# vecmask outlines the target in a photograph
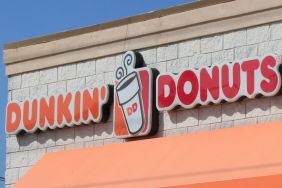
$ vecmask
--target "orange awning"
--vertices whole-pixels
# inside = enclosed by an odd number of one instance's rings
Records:
[[[230,180],[214,182],[201,183],[199,184],[187,185],[168,187],[171,188],[271,188],[282,187],[282,175],[272,175],[268,176],[256,177],[251,178],[239,179]]]
[[[52,153],[46,155],[16,184],[15,188],[76,188],[105,187],[122,188],[126,187],[130,188],[143,187],[171,187],[176,186],[192,188],[214,187],[219,188],[224,186],[229,188],[236,184],[236,188],[241,187],[253,187],[260,188],[262,184],[264,187],[281,188],[282,183],[282,122],[253,126],[250,126],[199,133],[194,134],[129,142],[121,144],[111,145],[89,149],[84,149]],[[253,184],[246,184],[250,182]]]

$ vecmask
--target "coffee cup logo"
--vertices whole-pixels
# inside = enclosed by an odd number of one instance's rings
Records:
[[[143,59],[141,55],[132,51],[129,51],[124,55],[123,60],[123,64],[116,69],[115,75],[116,79],[115,88],[114,127],[116,136],[122,138],[126,138],[136,136],[142,136],[147,135],[151,132],[152,128],[152,97],[155,95],[152,95],[152,80],[153,74],[151,69],[145,67],[143,68],[137,68],[142,67]]]
[[[124,63],[124,67],[120,67],[116,70],[121,72],[121,69],[124,69],[126,73],[123,78],[122,76],[120,81],[116,88],[116,92],[118,97],[119,104],[122,108],[125,118],[127,125],[128,130],[131,134],[135,134],[140,131],[143,125],[144,120],[143,113],[143,108],[142,106],[139,79],[137,74],[132,67],[136,64],[136,59],[133,53],[131,52],[130,52],[125,55]],[[117,77],[118,80],[121,77]],[[120,75],[122,74],[117,74]]]

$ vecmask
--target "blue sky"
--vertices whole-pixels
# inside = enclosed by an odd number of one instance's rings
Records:
[[[127,17],[151,11],[165,8],[189,2],[192,0],[108,0],[49,0],[45,1],[31,0],[2,0],[0,3],[0,82],[0,154],[0,176],[4,177],[5,163],[5,113],[5,109],[7,101],[7,79],[5,75],[5,68],[2,59],[3,44],[17,41],[44,35],[87,26]],[[0,181],[0,188],[5,186]]]

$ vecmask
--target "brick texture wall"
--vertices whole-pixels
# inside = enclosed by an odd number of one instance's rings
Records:
[[[202,66],[207,66],[224,62],[228,62],[252,56],[261,56],[268,52],[275,53],[282,55],[282,23],[275,23],[216,35],[148,49],[143,49],[139,50],[143,56],[148,67],[156,68],[161,72],[170,72],[177,73],[188,67],[198,68]],[[112,120],[112,114],[110,120],[105,124],[101,124],[82,126],[76,126],[69,128],[50,130],[33,134],[13,135],[6,137],[7,148],[6,153],[6,187],[12,187],[45,153],[87,147],[95,147],[108,144],[126,142],[126,140],[114,138]],[[156,137],[168,136],[220,129],[260,123],[264,122],[282,120],[282,96],[268,98],[246,99],[240,102],[206,106],[188,110],[180,109],[169,112],[160,113],[160,127]],[[114,56],[77,63],[13,76],[8,79],[9,97],[9,101],[14,100],[21,101],[25,99],[45,95],[51,95],[79,89],[105,83],[113,83],[115,67],[122,62],[122,53]]]

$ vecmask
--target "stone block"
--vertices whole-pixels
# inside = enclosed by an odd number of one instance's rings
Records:
[[[52,152],[58,152],[66,150],[65,149],[63,145],[61,146],[56,146],[45,149],[47,150],[47,153]]]
[[[211,106],[200,107],[199,110],[199,124],[207,124],[221,122],[222,116],[221,118],[222,110],[221,105],[209,105]]]
[[[271,104],[271,108],[270,111],[271,109],[271,114],[275,114],[282,113],[282,97],[281,95],[279,96],[271,97],[270,100]]]
[[[258,55],[258,46],[256,45],[251,45],[249,46],[244,46],[235,48],[235,58],[236,60],[240,60],[244,58],[255,57]]]
[[[38,134],[38,148],[45,148],[55,146],[56,140],[55,130],[48,130],[40,132]]]
[[[26,133],[22,135],[20,135],[18,136],[20,149],[22,151],[30,150],[35,149],[39,148],[38,147],[37,134],[33,133],[33,134]]]
[[[157,63],[157,52],[156,48],[153,48],[149,49],[141,50],[140,52],[143,57],[144,62],[146,65],[150,64]]]
[[[240,31],[236,31],[224,34],[224,49],[228,49],[240,46],[242,46],[246,45],[246,41],[247,39],[246,34],[246,30],[238,30]]]
[[[232,121],[227,121],[223,122],[220,122],[212,124],[210,124],[210,126],[211,130],[215,130],[227,128],[232,128],[234,126],[234,122]]]
[[[260,26],[247,29],[247,42],[248,46],[250,44],[254,44],[264,42],[269,40],[270,38],[270,30],[269,25],[263,25],[265,26]]]
[[[261,56],[271,53],[272,54],[282,54],[282,40],[274,40],[276,41],[272,41],[261,43],[259,45],[258,54]]]
[[[234,60],[234,50],[232,49],[228,49],[230,50],[225,50],[212,53],[212,63],[213,65],[218,64],[233,62]]]
[[[169,60],[176,59],[178,55],[177,52],[178,54],[177,44],[172,44],[170,45],[162,46],[157,48],[157,62],[167,61]]]
[[[84,144],[81,142],[77,143],[75,143],[69,144],[65,146],[65,150],[71,150],[84,148]]]
[[[104,140],[95,140],[94,143],[94,147],[97,147],[105,145],[104,144]]]
[[[12,90],[21,88],[21,75],[17,75],[9,77],[8,78],[8,90]]]
[[[109,73],[104,73],[105,83],[105,84],[109,84],[113,85],[115,81],[115,72],[107,72]]]
[[[6,169],[12,168],[10,166],[10,164],[11,154],[6,152],[6,160],[5,158]]]
[[[18,140],[17,136],[13,135],[10,135],[6,137],[6,153],[16,152],[19,151],[19,138]]]
[[[51,69],[47,69],[40,71],[39,76],[40,74],[39,79],[40,84],[45,84],[55,82],[58,80],[58,69],[56,68],[49,68]]]
[[[67,86],[66,81],[59,81],[61,82],[57,82],[49,84],[48,85],[48,93],[49,97],[51,95],[55,95],[62,94],[66,93],[67,89],[66,88]]]
[[[32,86],[35,86],[39,84],[39,72],[30,72],[32,73],[28,73],[22,74],[22,83],[21,87],[24,88]]]
[[[95,60],[91,60],[86,62],[80,63],[78,63],[77,66],[77,77],[83,77],[91,75],[95,75],[96,71],[96,67]]]
[[[124,54],[119,54],[115,56],[115,66],[116,68],[120,66],[123,66],[123,58]]]
[[[44,147],[43,149],[39,149],[33,150],[28,151],[28,165],[32,166],[33,165],[41,159],[46,153],[46,149]]]
[[[192,56],[198,54],[200,54],[200,40],[198,39],[196,40],[192,40],[179,43],[178,48],[179,54],[179,58],[183,57],[187,57]]]
[[[282,23],[280,22],[278,23],[276,23],[272,24],[270,28],[271,28],[271,39],[273,40],[282,39],[282,31],[281,33],[282,29]]]
[[[19,179],[23,177],[31,168],[32,167],[21,167],[19,170]]]
[[[239,120],[235,120],[234,123],[234,127],[237,127],[249,125],[256,125],[257,123],[257,118],[255,117],[253,118],[248,118]]]
[[[10,166],[11,168],[15,168],[19,167],[28,166],[28,152],[26,151],[23,151],[19,152],[11,153],[10,158]]]
[[[221,35],[216,35],[218,36],[205,37],[201,39],[201,53],[208,53],[222,50],[223,48],[223,36]]]
[[[197,108],[196,108],[194,109],[193,109],[177,111],[177,126],[178,128],[183,127],[188,127],[195,126],[199,124],[199,113]]]
[[[12,100],[12,91],[8,91],[8,102],[11,102]]]
[[[164,73],[167,72],[166,66],[166,62],[161,62],[159,63],[149,64],[148,67],[157,69],[160,73]]]
[[[167,130],[165,132],[166,137],[167,136],[171,136],[180,135],[187,134],[187,128],[183,128],[185,127],[181,128]]]
[[[194,68],[198,69],[204,66],[211,66],[212,59],[211,58],[211,54],[209,53],[210,54],[205,54],[195,55],[189,58],[189,66],[192,68]]]
[[[82,125],[75,127],[75,142],[79,142],[92,141],[94,138],[94,128],[95,124],[94,126],[90,124],[91,125]]]
[[[82,78],[78,78],[70,80],[67,81],[67,91],[70,92],[74,92],[79,90],[83,90],[85,87],[85,79],[83,76]]]
[[[55,135],[56,133],[56,145],[65,145],[70,144],[74,142],[74,127],[65,127],[60,129],[54,130],[56,131]]]
[[[175,129],[177,126],[176,111],[170,111],[166,112],[163,112],[159,114],[159,130],[162,130]]]
[[[259,98],[246,101],[246,117],[255,117],[262,116],[270,114],[270,98],[266,97],[267,98]]]
[[[113,57],[107,57],[99,59],[96,60],[96,74],[101,74],[107,72],[114,72],[115,70],[115,56],[111,56]]]
[[[278,121],[282,121],[282,114],[272,114],[274,115],[270,115],[258,117],[258,123],[265,123]]]
[[[94,127],[94,140],[104,139],[108,138],[112,138],[114,135],[113,127],[111,122],[106,122],[108,123],[100,124],[95,124]]]
[[[103,85],[105,81],[104,74],[97,74],[99,75],[95,75],[86,77],[86,87],[90,88],[94,88],[92,87]]]
[[[22,88],[24,89],[20,89],[14,90],[12,92],[12,101],[17,101],[21,102],[29,98],[29,88]]]
[[[84,142],[84,148],[93,148],[94,146],[94,141],[86,141],[88,142]]]
[[[37,85],[39,86],[30,87],[30,98],[34,98],[38,97],[47,96],[48,92],[47,91],[47,85]]]
[[[5,173],[5,184],[13,184],[17,182],[19,177],[19,168],[15,168],[11,169],[7,169]]]
[[[180,58],[182,59],[177,59],[168,61],[166,62],[167,64],[167,72],[174,73],[178,73],[188,68],[189,66],[189,62],[188,58]]]
[[[70,65],[66,65],[58,67],[58,80],[66,80],[75,78],[76,76],[77,67],[76,64],[68,64]]]
[[[203,132],[210,131],[211,130],[211,126],[208,124],[204,125],[197,125],[199,126],[188,127],[188,131],[189,135],[191,133]]]
[[[246,108],[244,100],[243,102],[228,103],[222,104],[222,121],[228,121],[232,120],[241,119],[245,118],[246,114]]]
[[[115,138],[111,138],[109,139],[104,139],[104,145],[114,144],[118,144],[123,142],[123,140],[121,139]]]

